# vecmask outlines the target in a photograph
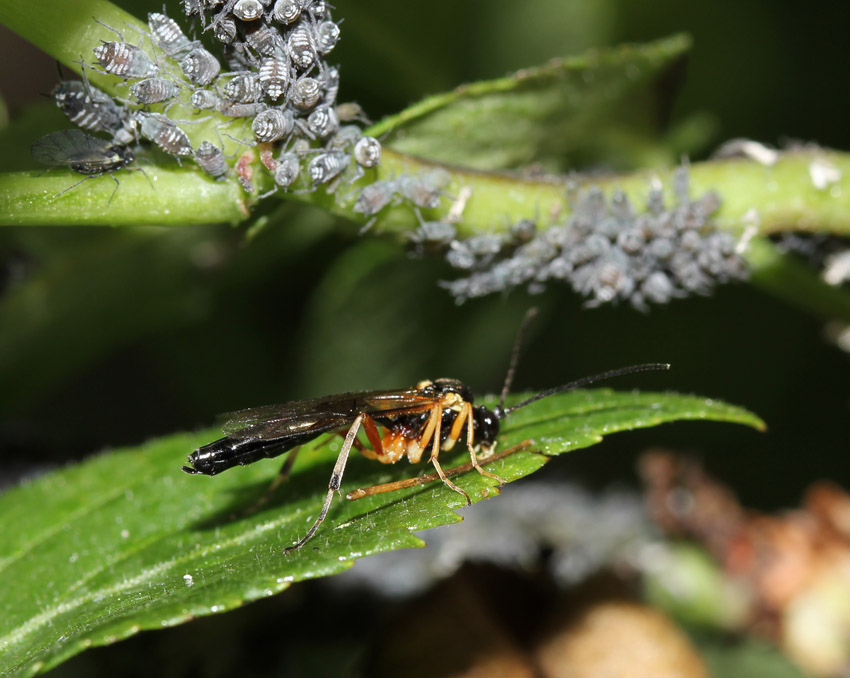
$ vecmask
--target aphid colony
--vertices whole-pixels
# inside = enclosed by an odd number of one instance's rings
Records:
[[[711,191],[694,200],[690,198],[688,169],[681,167],[674,172],[673,185],[675,204],[667,206],[660,186],[649,191],[645,210],[638,211],[623,192],[616,190],[608,200],[599,188],[571,189],[572,212],[565,222],[539,231],[533,221],[520,221],[504,233],[480,234],[463,240],[455,239],[452,225],[425,221],[413,237],[414,249],[428,244],[441,248],[452,267],[470,272],[467,277],[441,283],[461,303],[467,299],[526,285],[531,293],[540,292],[550,280],[563,280],[581,295],[589,298],[588,307],[622,300],[644,311],[650,303],[666,303],[673,298],[709,293],[717,283],[747,278],[748,269],[733,235],[716,227],[711,218],[720,205],[719,197]]]
[[[62,81],[53,91],[53,98],[67,117],[81,128],[111,136],[111,147],[150,142],[177,159],[192,157],[202,169],[218,180],[226,177],[229,169],[221,134],[251,147],[263,144],[260,155],[279,188],[288,188],[303,176],[308,186],[326,185],[333,191],[340,180],[354,181],[381,162],[381,145],[375,138],[364,136],[355,122],[363,117],[357,104],[336,104],[340,72],[324,60],[340,38],[340,28],[332,19],[330,5],[321,0],[183,0],[185,14],[199,17],[202,31],[211,32],[220,44],[220,56],[215,55],[198,40],[189,38],[177,22],[163,13],[148,14],[148,31],[142,31],[134,45],[116,28],[107,26],[118,38],[95,47],[93,68],[125,79],[128,96],[116,100],[85,81]],[[193,148],[187,125],[208,120],[186,121],[168,114],[176,103],[223,118],[211,137]],[[245,119],[241,127],[230,124],[237,119]],[[154,44],[162,53],[144,47]],[[54,164],[67,164],[54,158]]]

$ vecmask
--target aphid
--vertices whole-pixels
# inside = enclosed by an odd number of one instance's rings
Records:
[[[335,67],[326,67],[322,66],[320,78],[322,88],[325,92],[323,98],[324,102],[330,105],[334,105],[338,94],[340,75],[339,69]],[[339,119],[348,121],[355,118],[344,117],[345,112],[338,110]],[[339,115],[341,112],[343,115]]]
[[[222,150],[210,142],[206,140],[203,141],[195,152],[195,159],[198,165],[208,174],[218,181],[226,179],[228,168],[225,157]]]
[[[235,21],[229,18],[225,18],[214,25],[214,35],[221,43],[229,45],[234,41],[237,35],[237,27]]]
[[[299,25],[290,31],[287,40],[288,51],[293,63],[299,70],[304,71],[310,68],[315,63],[316,57],[316,50],[313,43],[309,28],[305,25]]]
[[[420,215],[420,226],[409,237],[409,241],[414,245],[413,250],[413,254],[420,255],[427,250],[432,250],[439,251],[449,246],[455,238],[457,234],[457,229],[455,225],[446,221],[428,221],[422,220]]]
[[[418,207],[426,209],[439,208],[443,188],[450,180],[450,175],[443,170],[434,170],[433,172],[402,176],[398,180],[400,193]]]
[[[295,0],[276,0],[272,13],[273,18],[280,23],[288,25],[297,20],[300,16],[301,12],[301,8]]]
[[[316,79],[309,77],[301,77],[295,83],[290,94],[290,103],[296,108],[303,110],[308,110],[314,107],[319,101],[321,97],[321,88],[320,83]]]
[[[332,21],[322,21],[315,29],[314,37],[316,50],[319,54],[326,55],[336,46],[340,36],[340,29],[338,25]]]
[[[179,86],[173,80],[157,77],[142,79],[130,86],[130,90],[136,99],[138,103],[146,105],[163,102],[177,96],[180,90]]]
[[[247,103],[258,102],[262,97],[263,92],[260,83],[258,74],[251,72],[245,72],[234,77],[225,85],[223,93],[226,100],[230,102],[241,103]]]
[[[397,188],[397,183],[392,180],[378,180],[367,185],[363,188],[358,197],[353,208],[355,212],[360,213],[367,217],[374,216],[388,205],[392,201],[396,194]]]
[[[258,141],[265,142],[273,142],[291,134],[294,126],[294,118],[291,111],[278,108],[269,108],[257,115],[252,122],[252,130]]]
[[[125,78],[144,78],[156,75],[159,69],[148,54],[139,47],[122,42],[104,42],[93,50],[96,57],[96,62],[108,73]]]
[[[307,0],[306,2],[302,2],[302,9],[308,9],[314,19],[323,18],[329,14],[329,4],[324,0]]]
[[[283,188],[287,188],[296,181],[300,173],[300,159],[296,153],[290,152],[286,153],[282,153],[277,161],[277,165],[273,175],[276,185]]]
[[[161,13],[148,13],[148,24],[153,42],[168,56],[175,59],[180,59],[191,51],[194,45],[185,35],[176,21]]]
[[[233,467],[292,452],[269,490],[275,489],[289,472],[299,447],[325,433],[336,432],[344,437],[321,510],[305,535],[283,551],[288,553],[300,548],[313,537],[327,516],[335,493],[340,489],[351,448],[355,447],[366,457],[386,464],[395,463],[405,457],[412,463],[419,462],[426,450],[440,480],[470,503],[469,495],[449,479],[439,460],[440,453],[450,451],[460,439],[464,439],[472,466],[478,473],[504,483],[503,479],[483,469],[476,447],[486,456],[492,451],[500,430],[500,422],[512,413],[543,398],[582,387],[596,381],[637,372],[670,369],[667,364],[644,364],[606,372],[541,392],[511,407],[504,405],[514,374],[522,335],[533,313],[528,313],[518,335],[499,404],[492,410],[482,405],[475,405],[471,389],[456,379],[423,380],[414,386],[397,390],[356,392],[243,410],[229,414],[223,426],[225,437],[195,450],[188,457],[190,465],[181,467],[185,473],[214,475]],[[371,447],[367,447],[356,438],[361,426]],[[387,491],[398,486],[384,487],[376,491]]]
[[[339,128],[334,134],[330,142],[329,147],[338,150],[347,150],[353,146],[361,136],[361,131],[359,127],[354,125],[346,125]]]
[[[334,105],[338,117],[341,122],[358,121],[369,125],[371,121],[367,118],[361,106],[355,102],[347,102]],[[329,102],[328,91],[326,88],[325,102]],[[335,93],[333,98],[335,99]]]
[[[363,136],[355,143],[353,154],[356,162],[362,167],[367,169],[376,167],[380,164],[381,154],[381,144],[376,138],[368,136]]]
[[[263,4],[258,0],[237,0],[232,9],[232,14],[241,20],[248,22],[258,20],[263,14]]]
[[[283,59],[287,57],[286,44],[278,30],[267,25],[263,22],[258,22],[250,26],[250,29],[245,31],[245,40],[250,47],[259,54],[265,56]]]
[[[113,172],[123,168],[134,161],[133,151],[126,145],[116,145],[109,141],[98,138],[76,129],[68,129],[50,133],[36,140],[31,147],[31,154],[34,160],[51,166],[65,166],[76,172],[86,175],[86,178],[74,184],[60,193],[61,195],[88,179],[109,174],[118,187],[118,180],[114,177]]]
[[[184,131],[172,120],[161,114],[140,112],[141,124],[140,132],[142,136],[153,142],[165,152],[178,157],[192,155],[194,152],[188,137]]]
[[[195,46],[180,62],[180,66],[184,74],[194,83],[201,86],[207,86],[219,75],[221,68],[220,64],[213,54],[201,46]]]
[[[271,57],[262,60],[259,69],[259,83],[263,90],[270,99],[276,100],[284,94],[289,83],[291,67],[288,60]]]
[[[124,109],[107,94],[89,84],[87,81],[62,81],[52,90],[51,95],[59,108],[70,121],[83,129],[104,132],[112,135],[116,141],[122,144],[130,144],[133,140],[133,122]]]
[[[191,96],[191,103],[196,109],[207,110],[215,108],[220,105],[222,101],[220,96],[214,91],[207,89],[196,89]]]
[[[314,185],[323,184],[332,180],[348,167],[349,163],[349,155],[341,151],[322,151],[313,158],[308,165],[308,174],[311,180]]]
[[[253,117],[266,109],[266,104],[261,102],[253,103],[236,103],[227,101],[223,101],[217,106],[217,111],[221,114],[227,117],[239,118],[244,117]]]
[[[320,106],[313,110],[307,118],[306,128],[311,138],[320,139],[325,139],[335,132],[339,126],[339,122],[336,116],[334,109],[328,106]]]

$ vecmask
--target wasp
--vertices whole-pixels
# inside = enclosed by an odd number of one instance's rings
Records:
[[[335,432],[345,437],[332,472],[326,496],[319,514],[303,538],[284,550],[288,553],[299,549],[313,537],[327,516],[335,493],[339,492],[349,455],[353,447],[366,457],[389,465],[406,457],[412,463],[419,462],[426,451],[437,478],[471,504],[468,494],[449,479],[454,470],[444,470],[439,455],[450,450],[463,438],[470,456],[469,468],[503,483],[503,479],[484,470],[481,461],[493,452],[500,429],[500,422],[513,412],[545,397],[584,386],[598,380],[642,371],[670,369],[668,364],[644,364],[601,373],[541,392],[507,409],[504,404],[512,381],[524,329],[533,314],[529,313],[518,335],[499,405],[492,409],[475,403],[471,389],[459,380],[448,378],[421,381],[409,388],[355,392],[242,410],[225,415],[222,428],[226,436],[194,451],[188,457],[190,465],[181,469],[190,474],[215,475],[233,467],[292,452],[270,488],[271,492],[288,475],[299,447],[324,433]],[[369,443],[369,448],[357,438],[361,427]],[[380,491],[405,486],[401,484]]]

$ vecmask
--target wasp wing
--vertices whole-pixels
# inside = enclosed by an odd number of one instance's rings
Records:
[[[102,161],[109,150],[111,143],[76,129],[67,129],[53,132],[38,139],[31,145],[31,155],[35,161],[48,165],[65,166],[75,163],[89,161]]]
[[[340,394],[305,400],[246,409],[221,415],[221,428],[228,438],[265,440],[282,439],[323,433],[350,425],[359,414],[387,414],[396,411],[401,413],[426,407],[434,400],[415,389],[402,389],[386,391],[370,391]]]

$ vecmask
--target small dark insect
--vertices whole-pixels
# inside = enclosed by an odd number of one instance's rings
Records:
[[[134,161],[133,151],[127,146],[115,145],[109,141],[95,137],[76,129],[70,129],[53,132],[36,140],[31,147],[31,154],[34,160],[51,166],[65,166],[87,177],[57,194],[61,195],[88,179],[109,174],[116,184],[110,202],[118,187],[118,180],[114,177],[113,172],[123,168]]]
[[[321,511],[304,536],[283,552],[288,553],[298,549],[311,539],[327,516],[335,493],[339,491],[351,448],[356,447],[365,457],[389,464],[406,457],[413,463],[419,462],[426,450],[440,480],[471,503],[467,493],[451,481],[439,461],[440,452],[451,450],[464,436],[472,467],[480,474],[505,482],[483,469],[475,447],[487,454],[493,450],[500,428],[500,421],[513,412],[545,397],[584,386],[597,380],[644,371],[670,369],[667,364],[646,364],[614,370],[544,391],[508,409],[504,403],[512,381],[524,331],[534,314],[533,308],[520,329],[498,407],[492,410],[482,405],[473,405],[473,394],[466,385],[455,379],[426,380],[405,389],[348,393],[239,411],[227,415],[223,427],[226,437],[199,448],[189,455],[190,466],[181,467],[186,473],[214,475],[233,467],[292,452],[270,488],[276,488],[291,468],[299,446],[329,431],[345,436],[334,467]],[[356,437],[362,426],[371,447],[367,447]]]

